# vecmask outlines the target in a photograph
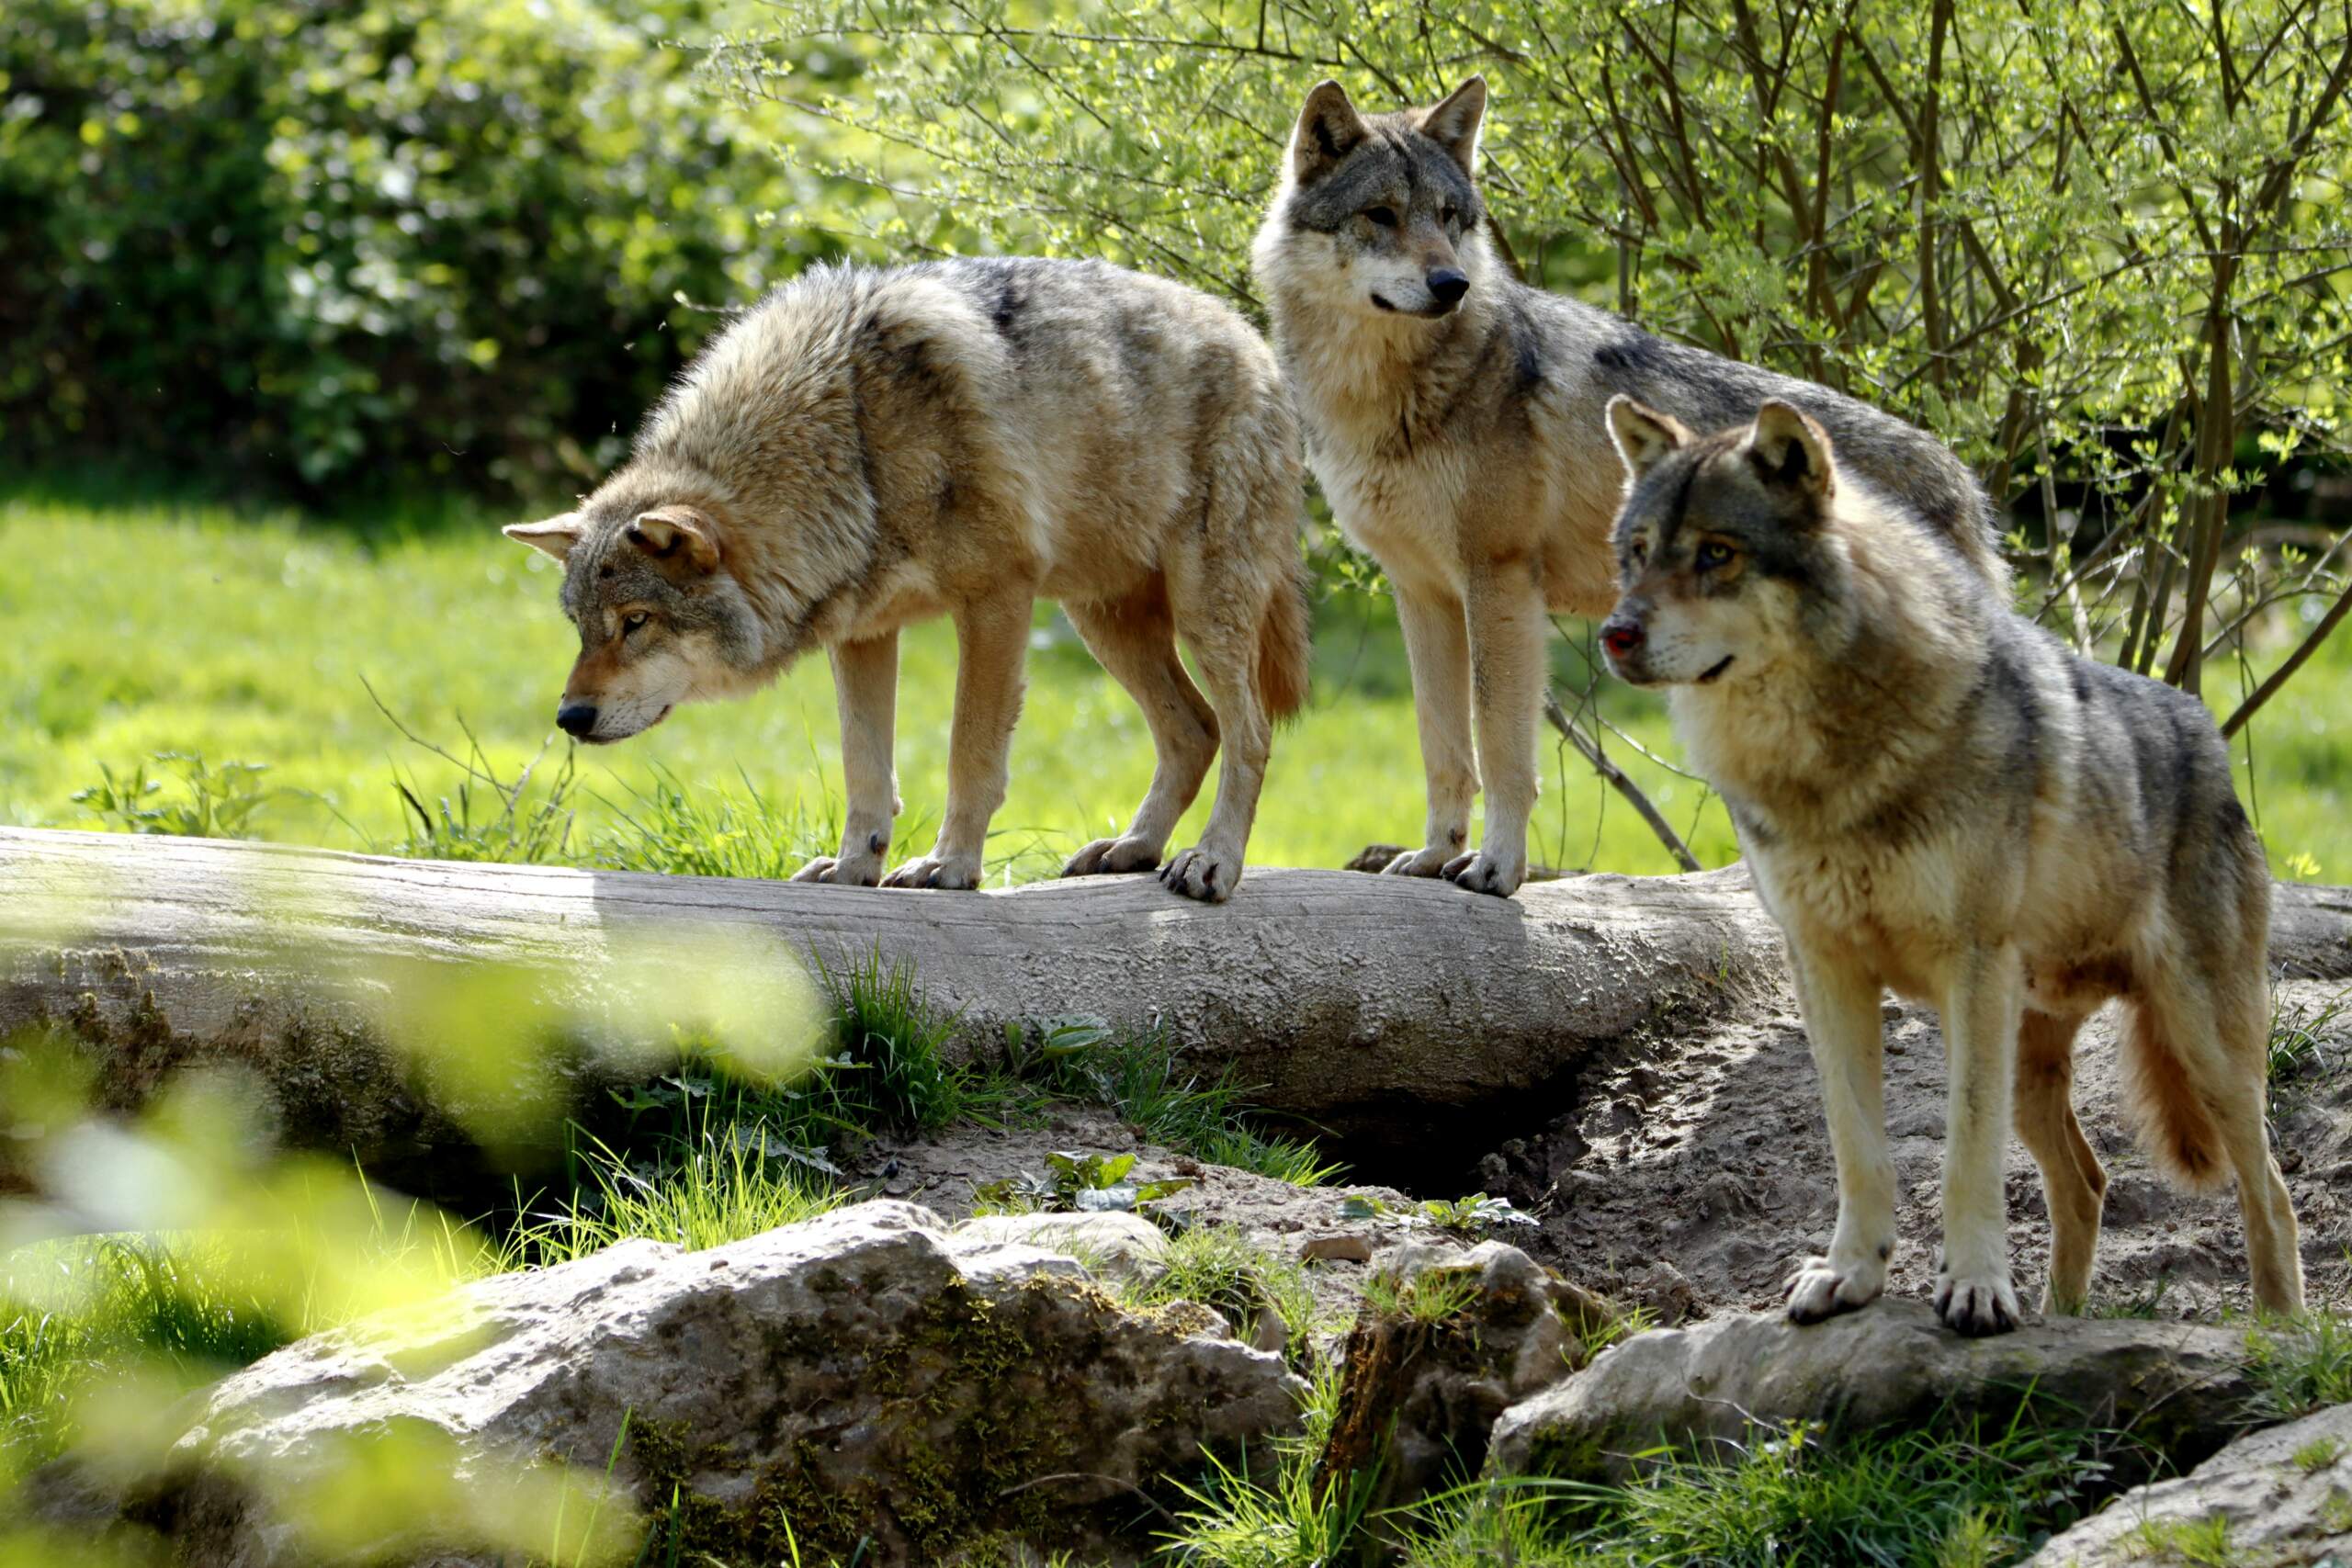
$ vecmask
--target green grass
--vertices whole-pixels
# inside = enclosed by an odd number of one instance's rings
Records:
[[[1254,1483],[1228,1467],[1214,1467],[1168,1540],[1168,1558],[1189,1568],[1311,1568],[1355,1561],[1368,1529],[1401,1538],[1413,1568],[1772,1568],[1793,1563],[1849,1564],[1862,1568],[1987,1568],[2015,1561],[2039,1536],[2073,1521],[2115,1487],[2111,1466],[2122,1439],[2097,1431],[2041,1432],[1940,1427],[1822,1447],[1803,1432],[1760,1435],[1723,1463],[1664,1457],[1645,1476],[1620,1486],[1577,1486],[1537,1479],[1475,1481],[1399,1513],[1366,1519],[1358,1496],[1338,1486],[1317,1498],[1311,1485],[1314,1455],[1330,1421],[1336,1393],[1319,1386],[1309,1412],[1308,1440],[1283,1447],[1273,1478]]]
[[[2262,1415],[2267,1419],[2287,1420],[2325,1406],[2352,1402],[2352,1317],[2325,1306],[2314,1306],[2300,1320],[2258,1322],[2245,1331]]]
[[[471,730],[486,770],[510,781],[548,744],[554,699],[577,643],[556,607],[553,563],[495,535],[496,516],[437,510],[421,527],[335,528],[285,513],[253,518],[213,504],[71,495],[24,489],[0,496],[0,549],[22,569],[0,574],[0,617],[16,634],[0,642],[0,821],[56,826],[107,825],[73,795],[170,751],[267,766],[268,798],[241,826],[266,839],[422,853],[594,861],[695,873],[779,875],[837,826],[839,747],[829,671],[814,657],[753,699],[684,709],[660,729],[614,749],[580,752],[568,808],[530,834],[528,819],[499,832],[494,792],[400,735],[368,692],[422,737],[465,761]],[[1312,705],[1278,740],[1250,852],[1257,864],[1339,865],[1371,841],[1407,842],[1418,834],[1424,807],[1408,671],[1386,601],[1346,593],[1321,607]],[[1040,608],[1008,800],[989,849],[991,882],[1047,876],[1078,843],[1123,828],[1148,782],[1152,751],[1140,715],[1047,607]],[[2337,721],[2352,675],[2352,641],[2335,638],[2265,712],[2238,770],[2282,874],[2352,879],[2352,733]],[[1648,831],[1546,729],[1544,784],[1531,850],[1539,863],[1643,872],[1673,869]],[[898,731],[902,854],[925,849],[942,798],[955,656],[950,628],[933,623],[904,637]],[[1712,865],[1736,852],[1724,813],[1704,790],[1612,738],[1610,750]],[[1600,711],[1660,758],[1679,755],[1657,699],[1602,681]],[[1554,639],[1555,677],[1566,692],[1590,680],[1581,640]],[[2235,700],[2235,667],[2214,666],[2206,680],[2217,706]],[[1174,840],[1197,835],[1213,793],[1205,790]],[[540,760],[542,782],[567,764],[560,746]]]
[[[510,781],[541,750],[576,639],[556,607],[553,564],[496,536],[493,517],[364,537],[285,515],[249,519],[217,507],[142,500],[107,505],[21,491],[0,499],[0,548],[27,569],[0,575],[0,821],[58,826],[108,826],[70,797],[168,750],[266,765],[271,795],[244,830],[280,840],[435,853],[481,852],[480,828],[497,815],[494,795],[454,764],[401,738],[368,690],[420,737],[466,759],[469,728],[489,770]],[[826,661],[808,658],[770,691],[739,703],[685,708],[659,729],[617,748],[582,751],[560,859],[587,861],[608,840],[629,863],[681,871],[776,875],[830,836],[840,792],[837,724]],[[1371,841],[1404,841],[1419,834],[1424,805],[1406,666],[1386,605],[1357,595],[1325,607],[1313,706],[1278,739],[1251,852],[1257,864],[1340,865]],[[1048,875],[1079,842],[1123,828],[1148,783],[1152,749],[1139,712],[1046,608],[1041,607],[1008,798],[989,849],[991,881]],[[898,731],[902,853],[921,852],[939,816],[955,664],[953,632],[936,623],[904,637]],[[1561,778],[1553,763],[1534,852],[1544,863],[1669,870],[1668,859],[1619,801],[1600,811],[1600,785],[1578,761]],[[1700,788],[1626,752],[1625,762],[1679,824],[1699,819],[1696,845],[1711,864],[1734,853],[1719,807],[1699,814]],[[1671,746],[1657,705],[1618,687],[1604,705],[1654,750]],[[395,772],[430,818],[470,815],[474,829],[420,833],[417,809],[395,789]],[[1175,840],[1197,835],[1209,804],[1205,790]],[[1561,673],[1582,675],[1576,654],[1557,647]],[[560,745],[539,762],[543,781],[562,764]]]

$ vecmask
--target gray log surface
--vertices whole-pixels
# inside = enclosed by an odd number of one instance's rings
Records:
[[[298,1137],[379,1157],[421,1152],[450,1135],[379,1037],[388,979],[490,962],[516,965],[583,999],[644,952],[726,953],[750,940],[842,961],[903,959],[970,1048],[1001,1045],[1007,1026],[1075,1014],[1163,1029],[1189,1061],[1211,1071],[1228,1064],[1257,1102],[1368,1145],[1404,1148],[1442,1128],[1500,1138],[1542,1124],[1577,1066],[1600,1046],[1725,1010],[1780,973],[1781,948],[1741,868],[1674,876],[1585,875],[1528,886],[1510,900],[1470,895],[1442,882],[1258,866],[1226,906],[1203,906],[1171,896],[1148,875],[1080,879],[978,893],[881,890],[548,867],[417,862],[258,843],[0,828],[0,1030],[62,1021],[100,1055],[99,1084],[115,1103],[134,1104],[171,1069],[212,1059],[243,1063],[266,1079]],[[2352,976],[2352,889],[2281,885],[2274,919],[2273,963],[2300,975]]]

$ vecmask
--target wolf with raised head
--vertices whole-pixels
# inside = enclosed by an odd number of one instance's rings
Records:
[[[1002,801],[1035,598],[1056,598],[1091,650],[1141,705],[1157,750],[1151,786],[1126,833],[1080,849],[1064,874],[1151,870],[1222,748],[1218,792],[1201,842],[1161,866],[1161,880],[1180,894],[1221,902],[1238,884],[1275,722],[1302,705],[1309,660],[1296,420],[1270,350],[1237,313],[1196,291],[1096,263],[979,258],[883,271],[821,266],[784,286],[727,329],[695,359],[637,438],[632,458],[571,513],[504,531],[565,562],[561,601],[582,640],[557,716],[564,730],[590,743],[616,742],[662,721],[678,703],[748,694],[811,649],[829,652],[837,686],[846,797],[842,848],[799,872],[802,880],[965,889],[980,884],[987,828]],[[893,737],[899,629],[944,614],[954,620],[960,649],[944,810],[935,847],[882,874],[897,808]],[[1178,657],[1179,638],[1194,655],[1205,698]]]
[[[1883,1101],[1881,999],[1887,987],[1939,1010],[1950,1076],[1937,1312],[1962,1334],[2000,1333],[2019,1320],[2007,1252],[2003,1162],[2012,1124],[2040,1168],[2053,1234],[2044,1311],[2079,1311],[2092,1275],[2106,1178],[2072,1111],[2073,1044],[2081,1023],[2110,998],[2122,998],[2124,1066],[2143,1142],[2162,1169],[2193,1188],[2235,1180],[2257,1304],[2285,1314],[2303,1303],[2296,1222],[2268,1142],[2265,1108],[2270,880],[2262,849],[2233,792],[2227,748],[2201,703],[2168,685],[2073,654],[1945,548],[1908,501],[1847,465],[1831,432],[1792,403],[1767,400],[1747,423],[1700,437],[1668,416],[1621,397],[1607,411],[1627,477],[1614,543],[1623,596],[1601,633],[1607,659],[1629,682],[1662,687],[1689,759],[1726,801],[1761,897],[1786,936],[1836,1157],[1838,1213],[1826,1255],[1801,1265],[1787,1287],[1787,1314],[1801,1324],[1861,1306],[1881,1294],[1897,1235]]]
[[[1307,438],[1307,457],[1345,535],[1376,558],[1393,586],[1412,673],[1429,806],[1423,847],[1396,857],[1390,874],[1447,876],[1466,888],[1509,896],[1526,876],[1526,827],[1537,795],[1536,736],[1547,671],[1547,611],[1602,615],[1613,599],[1609,533],[1620,486],[1601,413],[1611,396],[1624,392],[1708,429],[1778,397],[1800,405],[1837,434],[1849,464],[1903,499],[1950,555],[1989,581],[2002,578],[1988,502],[1969,469],[1926,434],[1834,392],[1657,339],[1613,315],[1518,283],[1490,241],[1477,176],[1486,85],[1475,76],[1437,106],[1366,117],[1332,81],[1312,90],[1295,124],[1279,188],[1255,242],[1253,263]],[[1483,844],[1468,851],[1471,803],[1482,782],[1487,797]]]

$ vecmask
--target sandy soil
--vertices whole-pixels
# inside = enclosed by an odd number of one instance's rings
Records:
[[[1690,1315],[1775,1306],[1789,1265],[1825,1246],[1835,1216],[1832,1167],[1815,1076],[1792,998],[1764,996],[1748,1020],[1670,1046],[1628,1051],[1586,1074],[1576,1109],[1537,1136],[1509,1142],[1481,1163],[1480,1179],[1544,1219],[1541,1241],[1524,1244],[1573,1279]],[[2076,1112],[2110,1176],[2093,1310],[2152,1309],[2160,1315],[2200,1316],[2249,1304],[2243,1236],[2233,1195],[2187,1196],[2166,1186],[2133,1144],[2120,1111],[2114,1009],[2086,1026],[2077,1049]],[[2343,1303],[2352,1284],[2352,1014],[2325,1025],[2319,1056],[2281,1087],[2273,1132],[2301,1225],[2302,1251],[2313,1298]],[[1940,1231],[1938,1201],[1944,1109],[1942,1040],[1929,1010],[1886,1007],[1888,1123],[1899,1178],[1901,1237],[1889,1293],[1927,1295]],[[2038,1175],[2023,1148],[2012,1145],[2007,1185],[2012,1253],[2021,1296],[2038,1298],[2047,1266],[2049,1235]],[[2276,992],[2282,1015],[2314,1018],[2346,988],[2339,983],[2286,982]]]

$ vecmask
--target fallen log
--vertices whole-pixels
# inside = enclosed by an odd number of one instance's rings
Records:
[[[98,1089],[114,1105],[135,1106],[180,1067],[235,1063],[260,1077],[293,1138],[381,1163],[424,1161],[465,1141],[435,1098],[546,1093],[474,1059],[503,1051],[519,1019],[569,1031],[593,1047],[562,1058],[578,1092],[660,1071],[640,1050],[666,1006],[689,1014],[713,996],[755,1019],[772,993],[763,955],[786,952],[830,965],[907,963],[968,1050],[1001,1049],[1008,1030],[1075,1014],[1161,1030],[1188,1060],[1212,1071],[1229,1065],[1257,1103],[1315,1122],[1360,1156],[1485,1146],[1558,1115],[1573,1073],[1599,1047],[1728,1010],[1779,977],[1781,948],[1741,868],[1677,876],[1586,875],[1528,886],[1510,900],[1473,896],[1441,882],[1256,867],[1230,903],[1211,908],[1177,899],[1147,875],[1071,880],[977,894],[865,889],[563,868],[404,861],[280,845],[0,829],[0,1030],[60,1027],[96,1058]],[[2352,890],[2281,886],[2273,959],[2301,974],[2352,976]],[[460,1061],[420,1068],[401,1032],[458,1042]],[[607,1002],[625,992],[641,1005],[616,1022]],[[608,1038],[635,1031],[637,1055]]]

